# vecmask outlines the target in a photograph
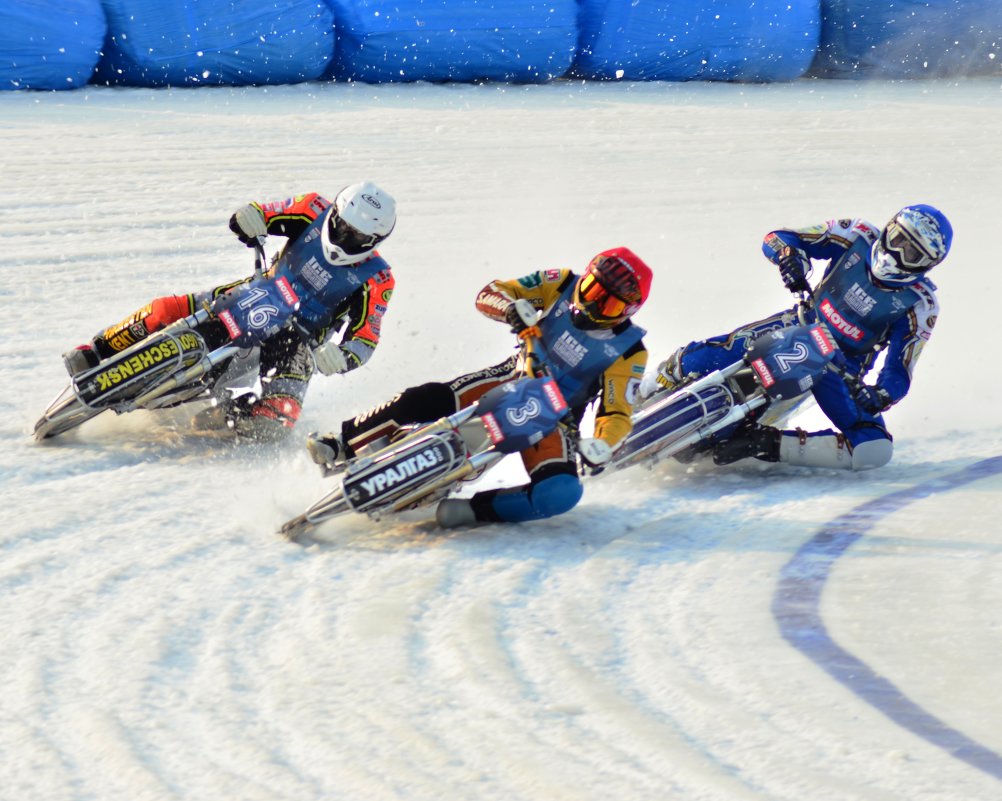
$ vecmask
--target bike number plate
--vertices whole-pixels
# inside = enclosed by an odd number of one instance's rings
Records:
[[[477,413],[481,418],[496,450],[503,453],[517,453],[530,447],[554,430],[569,408],[555,381],[550,378],[522,379],[504,384],[485,394],[478,404]]]
[[[261,278],[234,288],[215,302],[213,310],[226,328],[228,334],[235,345],[245,348],[255,346],[277,333],[298,309],[299,299],[288,280],[283,276],[276,279]]]

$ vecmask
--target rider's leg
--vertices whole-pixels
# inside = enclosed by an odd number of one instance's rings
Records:
[[[167,296],[156,299],[95,336],[91,341],[62,355],[69,374],[74,375],[96,366],[102,361],[140,341],[161,328],[192,313],[194,306],[194,295]]]
[[[310,434],[306,446],[315,462],[327,468],[332,467],[335,462],[354,456],[359,449],[383,437],[392,437],[402,426],[430,422],[449,415],[477,401],[483,394],[511,377],[516,362],[514,356],[497,365],[458,377],[449,382],[430,382],[401,392],[389,401],[341,423],[339,430],[321,434]]]
[[[479,492],[469,499],[446,499],[440,503],[436,515],[439,524],[445,528],[489,522],[521,522],[544,519],[565,513],[575,507],[584,492],[577,474],[576,462],[566,437],[558,430],[545,437],[536,445],[521,454],[531,482],[517,487]]]
[[[294,331],[284,330],[261,345],[259,372],[261,387],[260,398],[250,392],[204,410],[192,420],[194,428],[201,430],[230,430],[239,436],[260,441],[277,441],[286,437],[292,430],[300,415],[304,398],[314,369],[314,364],[310,349]]]
[[[788,464],[839,469],[866,470],[884,466],[892,459],[893,442],[881,415],[868,413],[859,406],[845,382],[834,373],[826,373],[814,388],[814,395],[820,408],[838,430],[828,430],[806,434],[802,432],[784,432],[780,446],[780,460]]]
[[[800,466],[831,469],[862,470],[884,466],[890,461],[893,451],[892,439],[880,415],[872,415],[861,409],[842,378],[833,373],[826,373],[815,386],[813,392],[820,408],[837,428],[811,432],[800,429],[782,431],[768,426],[744,425],[714,448],[714,461],[718,464],[727,464],[748,457]]]

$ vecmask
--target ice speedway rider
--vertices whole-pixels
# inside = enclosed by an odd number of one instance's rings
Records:
[[[910,205],[897,212],[882,230],[861,219],[842,219],[799,229],[779,229],[764,236],[763,253],[778,266],[783,282],[792,292],[810,292],[820,321],[828,328],[847,360],[850,372],[847,378],[828,371],[812,389],[815,400],[837,430],[810,432],[744,423],[732,437],[715,445],[713,459],[719,465],[750,457],[802,466],[859,470],[884,466],[892,459],[892,438],[881,414],[908,393],[915,363],[935,324],[939,312],[935,287],[925,274],[948,255],[953,235],[951,224],[939,210],[927,205]],[[752,335],[793,323],[794,310],[782,312],[724,335],[685,345],[660,364],[657,372],[646,375],[641,393],[646,397],[660,387],[672,389],[691,374],[704,375],[737,360]],[[813,291],[808,282],[813,260],[829,260],[823,275]],[[884,363],[872,384],[863,383],[881,351],[885,353]]]
[[[314,367],[327,376],[356,369],[368,361],[380,339],[380,325],[395,284],[391,269],[374,248],[391,234],[397,220],[394,198],[370,180],[346,186],[335,197],[333,203],[315,192],[275,202],[246,204],[230,216],[229,227],[248,247],[269,234],[288,238],[281,255],[292,272],[303,278],[296,283],[303,289],[295,322],[314,341],[310,343],[289,325],[265,341],[260,349],[261,396],[241,395],[233,401],[204,410],[193,421],[198,429],[229,428],[242,437],[272,441],[287,435],[297,421]],[[252,279],[249,277],[204,291],[158,298],[63,356],[70,375],[75,376],[169,324],[209,304],[220,295]],[[227,342],[225,327],[215,319],[200,329],[211,349]]]
[[[652,277],[650,268],[630,250],[622,246],[596,254],[580,277],[569,269],[542,270],[515,280],[493,280],[476,296],[476,309],[492,320],[508,323],[515,334],[537,333],[559,367],[554,375],[576,420],[593,400],[597,401],[593,438],[581,439],[577,446],[586,470],[600,468],[630,431],[633,405],[648,358],[642,339],[645,332],[630,319],[648,298]],[[405,390],[388,403],[342,423],[339,431],[308,437],[307,447],[314,460],[328,471],[339,461],[356,455],[357,450],[407,424],[431,422],[474,403],[489,390],[524,374],[523,358],[518,353],[493,366],[443,382],[428,383]],[[522,486],[478,492],[470,499],[444,499],[435,510],[438,523],[445,528],[488,522],[518,522],[546,518],[572,510],[582,495],[574,444],[563,430],[557,429],[521,454],[530,481]]]

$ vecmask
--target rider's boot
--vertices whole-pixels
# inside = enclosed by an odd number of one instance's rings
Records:
[[[466,499],[443,499],[436,508],[436,519],[441,528],[454,528],[454,527],[475,525],[478,521],[470,501]]]
[[[320,466],[324,478],[340,471],[346,460],[346,449],[339,435],[333,431],[321,435],[317,432],[313,432],[307,435],[306,448],[313,461]]]
[[[768,426],[753,424],[741,426],[730,438],[716,444],[713,449],[713,462],[718,465],[726,465],[746,458],[753,457],[763,461],[776,462],[780,461],[780,445],[782,434],[781,430]]]

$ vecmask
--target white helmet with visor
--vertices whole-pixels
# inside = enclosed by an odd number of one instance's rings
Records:
[[[322,243],[325,255],[329,262],[335,265],[348,266],[359,263],[369,257],[376,246],[392,232],[396,221],[395,202],[392,196],[370,181],[350,185],[339,192],[327,213],[326,223],[322,227]]]

